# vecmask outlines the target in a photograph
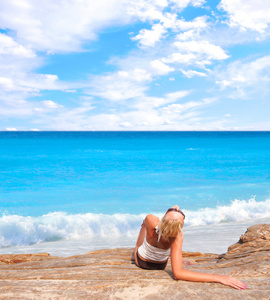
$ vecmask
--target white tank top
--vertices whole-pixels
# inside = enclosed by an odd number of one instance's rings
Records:
[[[141,257],[147,260],[153,261],[162,262],[167,260],[170,254],[170,248],[168,249],[163,249],[150,245],[147,241],[145,236],[145,238],[143,244],[138,248],[138,252]],[[155,229],[158,234],[158,242],[162,234],[158,231],[158,230],[158,225]]]

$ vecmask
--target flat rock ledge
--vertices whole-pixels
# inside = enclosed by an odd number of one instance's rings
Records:
[[[239,242],[229,247],[227,253],[221,255],[213,254],[202,254],[198,252],[183,252],[185,269],[220,274],[229,274],[236,277],[245,282],[248,288],[240,291],[217,283],[198,283],[173,280],[170,262],[165,271],[152,271],[139,269],[131,259],[133,249],[129,248],[96,251],[81,255],[64,258],[51,256],[47,253],[15,255],[0,255],[0,299],[116,299],[145,299],[149,300],[168,299],[224,299],[228,300],[243,299],[265,299],[270,300],[270,224],[263,224],[249,227],[245,234],[241,236]]]

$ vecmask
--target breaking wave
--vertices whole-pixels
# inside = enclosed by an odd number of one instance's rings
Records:
[[[27,245],[31,245],[44,242],[73,239],[88,239],[94,242],[96,238],[100,238],[106,239],[127,237],[128,238],[136,238],[142,222],[146,214],[135,215],[129,214],[117,214],[111,215],[87,213],[85,214],[68,214],[64,212],[54,212],[38,217],[11,215],[3,214],[0,218],[0,248],[6,247]],[[185,227],[200,226],[204,226],[222,223],[239,222],[258,219],[270,218],[270,199],[263,201],[257,201],[253,198],[248,200],[233,200],[230,205],[218,206],[215,208],[203,208],[197,211],[183,210],[186,215]],[[156,214],[161,217],[162,213]]]

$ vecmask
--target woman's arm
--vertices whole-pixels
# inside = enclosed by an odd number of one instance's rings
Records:
[[[173,274],[175,279],[182,280],[192,281],[197,282],[215,282],[230,286],[237,289],[244,289],[246,288],[245,284],[237,279],[230,276],[221,275],[204,273],[186,270],[182,268],[182,253],[183,235],[179,235],[171,245],[171,262]]]
[[[142,245],[145,238],[149,230],[150,227],[150,229],[158,222],[158,218],[153,215],[150,215],[150,214],[146,216],[141,226],[140,232],[137,239],[136,245],[134,251],[134,257],[136,265],[138,266],[137,255],[136,256],[138,248]]]

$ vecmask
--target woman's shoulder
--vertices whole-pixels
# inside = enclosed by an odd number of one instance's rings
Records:
[[[176,248],[180,248],[178,247],[182,248],[184,235],[182,231],[176,238],[173,238],[172,242],[171,240],[171,245],[172,249],[176,247]]]
[[[146,225],[150,225],[150,226],[154,227],[158,224],[160,220],[157,216],[150,214],[148,214],[145,219]]]

